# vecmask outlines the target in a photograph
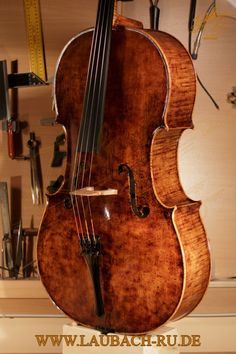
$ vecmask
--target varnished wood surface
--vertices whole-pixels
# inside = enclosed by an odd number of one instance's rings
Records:
[[[192,262],[186,233],[195,233],[202,226],[199,218],[191,219],[192,206],[187,206],[183,213],[184,227],[178,227],[179,219],[175,225],[167,209],[159,204],[154,193],[150,169],[150,151],[153,132],[166,121],[171,125],[171,106],[179,105],[179,113],[176,118],[181,128],[186,122],[186,116],[189,121],[192,108],[191,103],[187,107],[183,99],[176,97],[178,91],[174,87],[175,99],[167,93],[171,81],[187,82],[186,74],[190,71],[189,93],[194,99],[195,85],[191,62],[183,47],[171,37],[165,35],[166,47],[173,45],[173,53],[178,50],[186,62],[184,67],[174,66],[168,65],[168,57],[171,53],[164,57],[163,43],[158,47],[158,34],[150,41],[150,32],[120,30],[113,33],[102,142],[99,154],[94,154],[91,185],[98,188],[113,188],[118,190],[118,196],[90,198],[95,231],[101,238],[102,251],[101,262],[101,281],[105,310],[105,315],[99,318],[95,315],[93,290],[87,267],[81,253],[73,212],[64,208],[64,201],[72,174],[74,155],[69,156],[66,173],[64,189],[55,195],[49,197],[49,203],[42,221],[38,244],[38,256],[41,278],[54,302],[67,314],[80,323],[94,327],[106,327],[118,332],[144,332],[158,327],[172,316],[178,317],[187,313],[199,302],[207,286],[207,280],[201,281],[200,277],[203,267],[209,278],[209,260],[202,259],[199,265]],[[56,99],[58,114],[57,121],[66,127],[69,152],[75,148],[82,106],[91,38],[91,31],[75,39],[66,49],[60,61],[56,78]],[[146,219],[140,219],[133,215],[130,207],[128,178],[126,174],[118,175],[118,166],[122,163],[128,164],[134,173],[138,205],[149,205],[150,213]],[[195,243],[196,258],[203,246],[207,255],[207,244],[201,243],[199,251]],[[192,276],[186,276],[186,265],[187,271],[198,275],[194,281]],[[176,219],[178,219],[182,209],[177,209]],[[196,290],[194,294],[187,289],[191,286]],[[90,210],[85,202],[85,214]],[[180,89],[180,96],[187,92]],[[192,221],[196,231],[192,231]],[[201,228],[201,238],[205,234]],[[182,250],[185,242],[187,250]],[[177,169],[177,157],[175,151],[175,157]]]
[[[184,291],[181,303],[178,309],[172,318],[175,319],[183,317],[192,311],[198,304],[204,295],[208,285],[210,274],[210,257],[207,238],[204,227],[201,221],[199,213],[199,207],[200,203],[193,203],[179,206],[174,210],[173,220],[176,230],[180,236],[181,244],[185,262],[185,282]]]

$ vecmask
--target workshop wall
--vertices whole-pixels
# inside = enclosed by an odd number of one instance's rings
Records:
[[[70,2],[69,8],[64,1],[49,1],[41,1],[41,7],[44,37],[45,41],[45,49],[48,77],[50,86],[24,88],[18,89],[19,101],[19,112],[18,119],[26,126],[22,131],[22,155],[26,156],[30,154],[27,144],[30,132],[35,132],[36,138],[40,143],[39,153],[41,162],[43,182],[43,190],[44,196],[47,191],[47,186],[61,174],[64,174],[64,163],[62,167],[51,167],[51,163],[53,158],[54,142],[57,136],[65,132],[61,126],[42,126],[39,121],[46,118],[55,118],[55,113],[52,109],[53,103],[53,87],[52,83],[54,75],[57,60],[63,48],[69,40],[81,30],[90,26],[91,27],[94,22],[96,14],[96,1],[80,1],[78,6],[77,1]],[[9,198],[11,202],[12,220],[15,228],[18,226],[20,216],[22,219],[22,226],[25,228],[31,227],[33,219],[33,226],[38,229],[46,201],[44,197],[44,204],[34,206],[32,202],[31,189],[30,164],[29,161],[22,161],[12,160],[8,157],[7,148],[7,137],[6,132],[0,131],[0,181],[4,181],[8,182]],[[24,13],[23,0],[15,0],[13,1],[0,1],[0,11],[2,19],[0,26],[0,60],[6,59],[8,64],[8,74],[11,69],[10,65],[12,60],[18,60],[18,72],[30,72]],[[16,196],[16,189],[18,197],[20,189],[21,201]],[[59,149],[66,150],[65,145]]]

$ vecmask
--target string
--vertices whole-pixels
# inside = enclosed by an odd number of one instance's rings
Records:
[[[88,122],[87,124],[87,128],[90,134],[87,134],[87,136],[85,148],[85,155],[83,172],[81,184],[81,189],[82,187],[84,182],[84,178],[86,167],[86,161],[87,155],[89,148],[89,144],[91,136],[91,131],[92,119],[94,115],[94,108],[96,104],[96,100],[99,92],[99,87],[97,87],[97,83],[100,81],[102,69],[101,71],[101,64],[100,62],[103,55],[103,53],[101,54],[102,49],[104,53],[104,48],[102,48],[102,44],[104,45],[105,41],[103,39],[102,34],[99,39],[96,53],[97,59],[93,69],[93,73],[92,77],[93,83],[92,88],[90,91],[89,99],[90,99],[88,103],[89,103],[90,109],[89,114],[87,114],[85,118],[86,118]],[[101,31],[103,28],[105,19],[105,17],[103,22],[102,20],[102,24]],[[81,145],[83,145],[83,142],[81,142]],[[85,122],[84,125],[85,127]]]
[[[104,98],[104,88],[105,74],[104,69],[105,65],[105,59],[107,58],[104,58],[107,53],[106,47],[107,45],[108,36],[107,35],[107,31],[109,27],[108,21],[106,21],[105,34],[105,38],[101,37],[101,42],[103,43],[103,47],[102,50],[100,45],[99,48],[99,60],[97,63],[95,75],[95,83],[91,102],[91,106],[93,109],[90,114],[90,123],[93,115],[95,118],[93,133],[93,137],[91,149],[91,155],[93,155],[95,148],[95,141],[96,135],[98,131],[98,120],[103,114],[102,109],[102,105]],[[111,14],[111,8],[109,8],[108,16],[112,15]],[[88,138],[87,140],[87,144],[86,148],[88,148]],[[84,174],[83,176],[82,183],[84,182]],[[99,92],[99,95],[94,95]],[[87,185],[90,185],[90,180],[89,178],[89,184]]]
[[[96,26],[96,30],[93,37],[91,56],[89,68],[89,74],[87,79],[86,88],[86,93],[84,103],[84,111],[82,117],[83,120],[80,126],[80,130],[78,138],[75,159],[74,169],[72,179],[72,186],[76,189],[78,185],[81,163],[81,158],[83,149],[85,133],[85,129],[88,124],[89,132],[92,121],[92,115],[94,110],[91,107],[88,115],[88,108],[94,105],[90,105],[92,96],[92,103],[95,99],[95,93],[98,72],[99,66],[97,62],[97,64],[94,78],[94,66],[95,59],[99,54],[101,47],[102,36],[100,36],[100,41],[97,40],[99,28],[97,24],[100,22],[101,27],[104,27],[104,23],[106,16],[104,9],[105,5],[104,1],[104,7],[99,6],[100,12],[97,22]],[[86,162],[87,158],[88,146],[90,136],[91,135],[87,134],[87,139],[86,143],[85,156],[83,167],[83,172],[81,184],[81,188],[83,189],[84,175],[86,168]],[[85,223],[85,227],[88,236],[89,234],[88,225],[83,201],[83,197],[81,195],[81,202]],[[73,210],[76,218],[76,215],[74,205],[74,199],[76,202],[76,207],[78,215],[79,213],[79,207],[78,202],[76,197],[72,199]],[[92,227],[92,233],[95,238],[93,223],[92,218],[90,218],[91,223]],[[76,162],[77,158],[77,154],[80,149],[79,159],[78,166]],[[74,181],[76,165],[77,167],[77,174],[76,179]],[[91,82],[94,79],[95,79],[95,83],[92,87]],[[91,209],[89,204],[89,212],[91,217]],[[101,15],[102,11],[104,14],[101,21]],[[88,196],[88,204],[90,202]],[[82,127],[82,134],[81,131],[81,125]],[[87,120],[89,116],[89,122]],[[83,236],[83,230],[82,232],[82,238]],[[99,44],[97,47],[97,42]],[[92,90],[92,95],[90,94]]]
[[[94,156],[95,146],[95,135],[98,127],[98,118],[99,112],[102,116],[103,114],[103,106],[105,91],[106,87],[103,85],[107,83],[107,80],[108,70],[106,70],[103,77],[101,77],[99,84],[99,92],[102,92],[103,95],[100,95],[100,100],[96,108],[96,117],[94,133],[93,138],[92,150],[90,162],[90,170],[89,175],[88,182],[89,186],[91,182],[92,168]],[[112,24],[107,22],[107,35],[105,41],[105,46],[103,55],[102,66],[102,71],[104,70],[104,66],[106,69],[108,65],[110,48],[109,49],[111,37],[111,31],[108,31],[111,25]],[[111,18],[113,13],[113,9],[112,5],[109,9],[109,18]],[[107,50],[106,51],[106,46],[108,46]],[[104,55],[105,53],[105,57],[104,59]],[[116,6],[116,1],[115,4]]]
[[[89,148],[90,134],[92,121],[93,111],[93,106],[94,99],[96,92],[96,82],[98,81],[97,77],[98,73],[99,63],[98,58],[100,58],[100,54],[102,41],[102,36],[98,37],[98,29],[101,27],[101,34],[103,28],[106,17],[106,13],[103,9],[102,21],[101,19],[99,28],[96,26],[95,42],[94,55],[92,66],[91,75],[90,77],[93,85],[90,84],[90,88],[87,102],[86,113],[84,117],[83,126],[84,127],[81,140],[80,151],[85,150],[83,165],[82,176],[80,188],[82,189],[84,186],[84,178],[86,169],[88,146]],[[89,232],[87,219],[85,209],[83,197],[82,195],[80,198],[85,222],[87,237],[89,238],[90,233]],[[89,197],[87,197],[89,213],[90,222],[92,229],[92,236],[95,242],[95,235]],[[85,148],[84,150],[84,139],[86,132],[87,136]],[[77,173],[76,183],[78,188],[78,181],[79,173]],[[106,4],[107,3],[103,2],[104,8],[105,8]],[[87,111],[90,107],[89,112]],[[87,132],[84,131],[87,130]]]
[[[106,65],[104,67],[104,63],[108,61],[105,59],[109,58],[109,51],[107,47],[108,34],[109,26],[109,21],[105,21],[105,27],[104,24],[105,18],[112,19],[113,9],[112,2],[108,9],[108,14],[106,14],[103,23],[102,21],[101,34],[97,54],[99,60],[97,60],[96,65],[94,83],[92,94],[90,97],[92,97],[90,104],[91,104],[91,108],[89,116],[89,125],[88,129],[90,132],[92,122],[92,118],[95,117],[95,123],[93,127],[93,139],[91,151],[91,156],[93,156],[95,143],[95,139],[98,129],[98,118],[103,116],[102,108],[104,99],[105,90],[104,89],[104,81],[106,77]],[[87,161],[87,155],[89,144],[90,135],[87,135],[86,147],[85,151],[86,151],[83,169],[83,174],[81,184],[81,188],[83,188]],[[90,203],[90,197],[87,197],[88,206],[91,226],[94,239],[95,239],[95,235]],[[88,185],[90,185],[91,177],[91,173],[92,167],[90,163],[90,170],[89,174]]]
[[[78,184],[78,180],[79,172],[81,164],[81,155],[83,149],[79,149],[80,139],[81,134],[81,130],[86,128],[80,124],[75,153],[74,160],[74,166],[72,176],[70,189],[72,193],[71,194],[71,200],[77,232],[81,239],[85,238],[84,237],[84,233],[80,214],[79,209],[78,201],[75,195],[73,195],[73,191],[77,190]],[[88,108],[88,91],[91,86],[91,73],[90,66],[92,69],[94,65],[95,55],[94,46],[97,40],[98,32],[95,31],[93,36],[92,43],[92,47],[91,54],[89,60],[89,69],[86,83],[84,103],[83,104],[83,110],[81,120],[82,121],[86,115]],[[103,6],[99,6],[96,27],[96,29],[100,21],[103,10]],[[81,232],[80,234],[78,223],[77,220],[77,216],[78,216]],[[78,159],[78,154],[79,150],[81,150],[79,157],[79,162]],[[77,176],[75,180],[75,178],[76,168],[77,170]],[[81,135],[84,136],[84,130]],[[85,215],[83,208],[83,213],[85,217]],[[76,204],[76,210],[74,209]],[[76,215],[76,211],[77,213],[79,215]]]

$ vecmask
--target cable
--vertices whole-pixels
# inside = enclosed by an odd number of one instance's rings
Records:
[[[195,40],[194,45],[193,51],[191,54],[193,59],[196,60],[198,56],[198,52],[200,47],[201,40],[204,29],[210,15],[215,9],[215,0],[214,0],[208,8],[205,15],[200,27],[199,31]]]
[[[197,60],[198,56],[198,52],[203,32],[209,16],[213,10],[215,10],[216,5],[214,0],[208,8],[205,15],[194,43],[194,47],[192,52],[192,34],[194,26],[195,13],[196,9],[196,0],[191,0],[189,18],[188,28],[189,32],[188,41],[188,47],[189,53],[190,53],[193,60]],[[219,106],[200,79],[198,75],[197,74],[197,79],[200,85],[205,92],[208,96],[214,105],[219,111]]]
[[[216,101],[215,100],[206,88],[200,79],[198,75],[197,74],[197,79],[200,85],[205,92],[208,96],[216,108],[219,110],[220,108]]]
[[[218,7],[216,1],[216,0],[215,1],[215,13],[216,17],[221,17],[230,19],[236,21],[236,17],[235,16],[227,15],[222,14],[224,15],[222,15],[218,13]]]

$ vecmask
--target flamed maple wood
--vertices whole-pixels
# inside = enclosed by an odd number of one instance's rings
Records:
[[[57,193],[48,196],[48,202],[39,231],[38,248],[38,263],[42,281],[55,304],[71,318],[87,326],[112,329],[117,332],[142,333],[156,328],[170,319],[177,319],[189,313],[199,303],[208,285],[210,270],[210,263],[207,239],[199,214],[200,202],[194,202],[186,196],[179,181],[177,165],[177,154],[178,142],[184,129],[193,127],[191,117],[195,96],[195,76],[190,57],[182,45],[168,34],[137,29],[118,28],[113,30],[104,119],[100,152],[94,155],[91,185],[98,189],[112,188],[118,191],[117,195],[97,197],[89,197],[96,234],[101,237],[100,277],[105,313],[100,317],[95,315],[93,285],[80,246],[73,211],[64,207],[64,199],[68,197],[73,168],[74,154],[81,117],[92,31],[85,31],[72,40],[65,48],[57,66],[55,86],[57,122],[65,126],[68,154],[64,184]],[[129,185],[127,175],[118,173],[119,164],[127,164],[132,170],[135,180],[137,205],[148,206],[151,212],[145,219],[133,215],[130,205]],[[90,212],[85,198],[85,214]],[[89,173],[86,169],[85,176]]]

